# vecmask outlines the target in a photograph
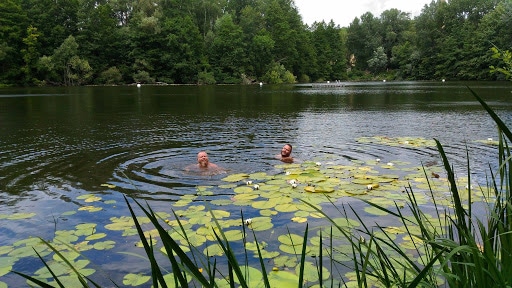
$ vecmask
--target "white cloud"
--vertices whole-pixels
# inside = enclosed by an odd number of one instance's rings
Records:
[[[294,0],[295,3],[303,20],[307,24],[323,21],[328,22],[332,19],[334,23],[344,27],[348,27],[355,17],[359,17],[366,12],[371,12],[374,16],[379,17],[382,12],[389,9],[395,8],[407,13],[410,13],[412,18],[420,14],[425,4],[430,4],[432,0],[359,0],[353,1],[331,0]]]

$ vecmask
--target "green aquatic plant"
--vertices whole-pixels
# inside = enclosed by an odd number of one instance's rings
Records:
[[[422,206],[416,199],[416,195],[411,187],[407,187],[407,209],[410,213],[406,215],[403,208],[396,204],[393,210],[367,200],[362,200],[370,206],[394,217],[402,224],[401,232],[406,231],[406,236],[400,244],[393,236],[394,231],[375,222],[374,228],[362,220],[363,229],[349,230],[339,226],[323,211],[314,207],[330,220],[333,225],[351,244],[355,278],[359,287],[374,285],[388,287],[437,287],[445,282],[448,287],[510,287],[512,283],[510,275],[512,268],[512,196],[510,188],[512,184],[512,156],[508,145],[512,140],[512,134],[505,124],[481,98],[470,89],[471,92],[487,111],[497,124],[499,131],[499,170],[497,175],[491,172],[491,177],[486,188],[479,187],[487,205],[487,215],[475,215],[472,210],[471,185],[466,189],[461,189],[441,143],[435,140],[446,171],[453,204],[449,207],[437,204],[433,189],[430,190],[437,218],[428,217]],[[349,205],[355,216],[361,220],[360,214]],[[468,160],[468,183],[470,183],[469,155]],[[425,178],[429,178],[424,168]],[[347,215],[345,210],[339,212]]]
[[[493,285],[504,287],[511,285],[508,275],[512,266],[510,229],[512,212],[510,189],[512,184],[511,155],[508,145],[512,135],[496,114],[471,90],[498,125],[500,138],[498,142],[499,172],[491,175],[487,187],[473,187],[468,163],[467,177],[457,178],[440,143],[433,140],[441,156],[442,167],[426,165],[417,168],[399,160],[380,164],[380,160],[354,161],[352,165],[335,165],[327,161],[275,166],[284,172],[272,175],[262,172],[228,175],[218,187],[198,186],[196,195],[186,195],[174,203],[172,213],[155,211],[133,199],[145,216],[137,216],[129,199],[124,197],[131,215],[111,218],[105,228],[110,231],[118,231],[127,237],[137,235],[140,240],[136,245],[144,249],[151,271],[150,275],[130,273],[123,278],[123,285],[142,285],[150,281],[154,287],[161,286],[247,287],[296,286],[332,286],[436,287],[443,284],[451,287]],[[35,284],[47,287],[72,283],[87,287],[98,285],[90,278],[94,270],[90,269],[88,260],[79,258],[83,251],[110,249],[116,244],[103,233],[96,233],[95,223],[83,223],[68,231],[56,231],[54,241],[27,240],[12,246],[0,247],[0,255],[7,254],[9,258],[3,256],[0,272],[10,269],[16,260],[36,253],[45,266],[33,276],[15,272]],[[290,225],[305,223],[305,234],[289,232],[275,236],[278,243],[259,242],[257,233],[273,234],[276,228],[273,219],[277,215],[287,215]],[[253,208],[261,214],[250,219],[234,219],[230,212],[212,208],[226,205]],[[92,194],[78,196],[85,204],[78,211],[101,213],[102,198]],[[230,199],[215,199],[204,205],[198,204],[199,197],[213,193],[212,189],[228,190],[233,194]],[[433,145],[429,141],[411,138],[383,139],[403,145]],[[473,215],[472,204],[481,201],[487,205],[488,215]],[[339,200],[346,198],[361,199],[366,205],[361,211]],[[365,218],[368,214],[395,220],[373,225]],[[29,218],[34,214],[20,214],[1,218],[16,221]],[[313,219],[329,223],[309,229]],[[100,186],[113,190],[116,185],[106,184]],[[53,260],[44,259],[53,252]],[[379,144],[392,145],[381,139]],[[333,211],[339,213],[341,217],[332,216]]]

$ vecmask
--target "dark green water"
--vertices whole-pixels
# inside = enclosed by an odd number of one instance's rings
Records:
[[[490,164],[495,167],[495,148],[476,141],[498,137],[495,125],[468,90],[466,84],[480,94],[506,123],[512,125],[511,83],[480,82],[458,83],[419,82],[347,83],[346,87],[272,86],[175,86],[36,88],[15,88],[0,89],[0,215],[33,211],[38,215],[28,223],[0,221],[0,247],[30,236],[52,237],[55,226],[64,230],[67,224],[94,220],[100,223],[109,219],[91,214],[56,221],[54,217],[64,211],[75,210],[81,205],[75,198],[80,195],[95,193],[122,203],[122,194],[107,192],[101,184],[108,183],[115,185],[118,192],[153,202],[163,207],[185,195],[193,194],[197,185],[218,185],[222,176],[204,177],[185,173],[182,168],[194,162],[198,151],[207,150],[211,161],[228,169],[229,173],[274,172],[276,163],[275,157],[284,143],[293,143],[295,157],[304,161],[328,161],[345,166],[355,160],[409,161],[416,164],[438,160],[437,150],[430,148],[411,149],[359,143],[357,138],[376,136],[437,138],[443,143],[454,165],[462,172],[466,162],[466,145],[469,151],[473,172],[477,179],[483,180]],[[123,261],[120,256],[96,259],[105,270],[135,270],[139,267],[125,261],[121,269],[116,261]],[[110,215],[128,215],[123,204],[108,211]],[[0,282],[17,283],[18,277],[0,276]],[[30,261],[19,261],[15,269],[30,267]]]

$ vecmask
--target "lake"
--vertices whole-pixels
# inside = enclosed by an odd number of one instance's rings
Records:
[[[232,213],[227,218],[240,219],[240,205],[225,205],[236,194],[224,178],[232,174],[250,174],[256,183],[258,173],[281,176],[287,168],[274,157],[285,143],[293,144],[293,155],[300,163],[315,163],[319,166],[346,166],[376,161],[416,168],[427,162],[440,167],[438,150],[430,144],[411,145],[436,138],[443,144],[451,162],[461,176],[466,176],[466,153],[470,158],[472,181],[483,186],[490,167],[497,168],[496,146],[489,143],[497,140],[496,125],[466,87],[469,87],[479,94],[508,125],[512,128],[512,84],[508,82],[371,82],[367,83],[346,83],[342,86],[299,85],[203,86],[164,86],[0,88],[0,262],[16,271],[32,271],[41,266],[38,259],[29,255],[30,251],[16,249],[25,245],[17,242],[35,237],[50,239],[83,223],[97,222],[96,230],[107,233],[105,226],[112,222],[112,217],[130,216],[122,195],[146,201],[158,211],[183,209],[204,200],[222,204],[215,208]],[[142,249],[134,247],[137,237],[128,238],[108,235],[116,244],[106,253],[107,248],[97,248],[89,256],[98,273],[106,273],[119,284],[127,273],[147,273],[147,265],[141,265],[139,259],[118,252],[125,251],[143,254]],[[197,152],[207,150],[211,161],[226,169],[227,173],[219,175],[199,175],[183,171],[186,166],[195,163]],[[21,277],[0,271],[0,282],[15,287],[25,282]],[[272,219],[274,227],[287,225],[291,218],[277,215]],[[260,215],[250,209],[244,209],[250,218]],[[405,169],[392,172],[401,176],[411,172]],[[182,201],[198,195],[202,191],[201,197],[190,202]],[[308,219],[310,225],[315,225],[314,219]],[[244,179],[234,184],[240,186]]]

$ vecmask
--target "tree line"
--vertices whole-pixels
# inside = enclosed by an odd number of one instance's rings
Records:
[[[489,67],[501,67],[503,59],[493,57],[493,49],[511,49],[512,43],[512,0],[434,0],[423,8],[421,14],[412,19],[411,15],[397,9],[390,9],[377,16],[369,12],[353,19],[348,27],[341,27],[333,22],[316,22],[309,26],[304,23],[293,0],[36,0],[2,0],[0,6],[0,85],[71,85],[145,83],[208,84],[222,83],[229,84],[260,82],[281,83],[376,79],[419,80],[445,79],[456,80],[499,80],[501,73],[489,73]]]

